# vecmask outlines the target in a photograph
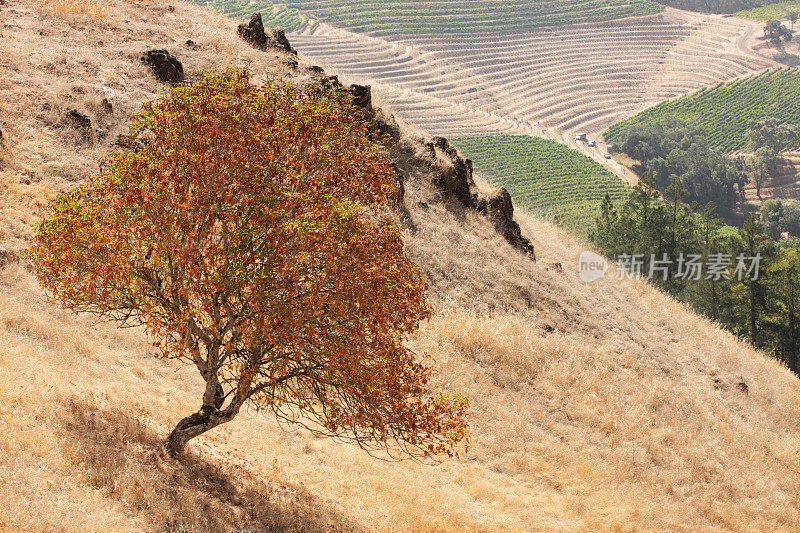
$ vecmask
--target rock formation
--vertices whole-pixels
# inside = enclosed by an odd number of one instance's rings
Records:
[[[92,133],[92,123],[89,117],[75,109],[73,109],[67,112],[66,117],[68,123],[81,132],[84,141],[91,139]]]
[[[164,83],[176,84],[184,80],[184,73],[182,63],[173,55],[164,49],[158,49],[156,50],[150,50],[144,53],[140,58],[141,62],[149,66],[159,80]]]
[[[254,13],[251,18],[248,24],[242,24],[238,26],[238,35],[247,42],[256,48],[263,50],[275,48],[294,55],[297,53],[291,46],[283,30],[273,29],[268,35],[264,27],[262,17],[260,13]]]
[[[508,191],[501,187],[488,197],[482,197],[477,190],[473,177],[473,168],[471,160],[462,157],[445,137],[434,137],[428,141],[415,139],[401,139],[400,129],[393,115],[372,105],[371,86],[353,85],[344,88],[337,76],[326,76],[323,67],[311,66],[306,69],[315,80],[310,89],[319,94],[334,94],[348,98],[353,105],[363,110],[370,123],[373,138],[397,156],[393,166],[398,177],[399,193],[397,208],[401,221],[413,231],[414,223],[404,201],[404,181],[414,169],[424,168],[426,175],[432,176],[432,184],[439,190],[444,201],[452,201],[467,209],[472,209],[485,215],[493,224],[496,230],[513,246],[535,260],[534,248],[531,242],[522,235],[519,225],[513,218],[513,204]],[[239,35],[247,40],[254,39],[256,43],[262,42],[260,35],[265,34],[260,14],[254,14],[249,25],[239,25]],[[285,46],[291,49],[287,41]]]

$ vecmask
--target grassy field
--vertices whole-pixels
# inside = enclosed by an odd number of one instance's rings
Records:
[[[610,127],[604,136],[608,142],[619,143],[624,129],[630,125],[642,124],[667,115],[675,116],[691,124],[705,127],[710,145],[727,152],[745,149],[748,141],[747,134],[749,121],[771,116],[800,126],[800,73],[795,69],[778,69],[699,91],[681,98],[664,102]]]
[[[460,33],[502,31],[522,31],[540,27],[557,26],[574,23],[597,22],[657,13],[663,10],[663,6],[650,0],[557,0],[553,2],[498,0],[462,0],[457,2],[437,0],[421,0],[417,2],[361,0],[285,1],[287,8],[277,7],[269,0],[193,0],[199,5],[212,5],[233,16],[248,15],[254,11],[272,12],[273,16],[269,18],[272,25],[283,25],[288,29],[296,28],[307,20],[294,9],[336,25],[375,35],[387,35],[433,33]]]
[[[628,194],[626,185],[592,159],[557,142],[528,136],[499,135],[454,138],[452,143],[459,148],[465,156],[471,158],[476,170],[496,185],[505,187],[512,196],[516,204],[524,207],[536,214],[555,221],[585,236],[594,228],[594,221],[601,202],[607,192],[615,203],[624,200]]]
[[[800,1],[791,1],[787,2],[781,2],[739,12],[735,14],[740,17],[758,20],[787,20],[787,14],[791,11],[796,11],[800,12]]]

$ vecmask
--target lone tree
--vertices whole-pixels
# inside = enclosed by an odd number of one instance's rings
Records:
[[[793,31],[794,22],[795,24],[800,16],[800,14],[795,10],[791,10],[793,11],[789,11],[786,15],[786,18],[790,21],[792,25],[791,28]]]
[[[766,38],[776,45],[780,43],[781,39],[787,42],[791,41],[793,36],[793,30],[787,29],[779,20],[768,20],[764,27],[764,37]]]
[[[30,250],[30,259],[42,284],[69,308],[117,321],[124,326],[142,325],[154,336],[161,355],[195,365],[205,383],[201,409],[178,423],[165,443],[172,457],[180,454],[189,440],[234,418],[246,403],[327,436],[350,439],[366,449],[383,448],[419,457],[452,452],[468,435],[465,398],[447,398],[429,388],[430,367],[402,345],[405,337],[430,315],[425,283],[418,267],[405,255],[399,229],[387,216],[399,190],[387,153],[368,140],[368,127],[356,108],[338,96],[320,96],[274,80],[257,87],[244,70],[220,75],[202,74],[194,86],[177,88],[164,100],[147,104],[120,145],[101,162],[100,173],[75,190],[52,201],[52,215],[40,224]]]

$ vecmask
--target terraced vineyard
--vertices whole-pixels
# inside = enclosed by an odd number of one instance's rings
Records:
[[[233,18],[241,18],[248,17],[253,13],[258,12],[262,13],[264,24],[268,27],[278,27],[290,31],[299,29],[308,26],[312,28],[318,23],[316,19],[284,5],[276,4],[269,0],[189,0],[198,5],[215,9]]]
[[[607,192],[615,203],[621,202],[627,197],[628,189],[619,179],[593,160],[557,142],[530,136],[507,135],[458,137],[452,140],[465,156],[473,160],[475,170],[492,183],[506,188],[514,199],[516,205],[522,206],[542,217],[552,219],[577,232],[585,235],[593,229],[600,204]]]
[[[758,20],[786,20],[788,12],[793,11],[800,12],[800,1],[781,2],[739,12],[735,14],[740,17]]]
[[[532,1],[373,2],[333,0],[322,2],[289,2],[290,8],[264,0],[205,0],[206,5],[222,6],[232,17],[241,19],[261,10],[267,25],[287,27],[290,41],[306,60],[325,67],[327,72],[339,75],[345,83],[371,84],[378,104],[387,107],[399,117],[429,133],[450,138],[487,135],[525,135],[550,139],[571,146],[626,182],[634,183],[637,177],[617,161],[603,159],[604,150],[573,141],[576,132],[585,132],[594,140],[610,126],[665,100],[778,65],[771,56],[755,48],[761,33],[761,23],[715,15],[699,15],[670,9],[648,16],[575,25],[538,27]],[[564,212],[537,210],[562,219],[569,226],[580,227],[594,215],[574,216],[581,208],[576,203]],[[390,29],[389,6],[399,7],[392,15],[394,21],[414,28],[413,33]],[[558,0],[539,4],[544,9],[554,9],[572,0]],[[361,6],[358,17],[352,15],[343,5]],[[546,149],[566,149],[554,143]],[[587,6],[583,0],[574,5]]]
[[[675,100],[664,102],[610,127],[604,136],[608,142],[619,143],[624,129],[629,125],[642,124],[667,115],[675,116],[691,124],[704,127],[708,134],[709,144],[727,152],[745,149],[748,141],[747,136],[748,122],[767,116],[772,116],[800,126],[800,71],[789,68],[769,71],[708,89]]]
[[[759,24],[737,19],[672,12],[641,19],[540,30],[535,32],[411,35],[391,40],[359,34],[323,23],[291,34],[289,39],[304,56],[351,81],[372,85],[382,102],[407,121],[431,133],[449,137],[482,134],[527,134],[553,139],[582,150],[615,172],[620,170],[597,154],[571,142],[578,130],[596,136],[613,124],[665,100],[777,64],[750,49],[750,38],[761,32]]]
[[[560,0],[545,2],[538,0],[417,0],[413,2],[402,0],[287,0],[286,4],[303,12],[313,14],[322,20],[357,32],[380,36],[404,35],[409,34],[472,33],[499,31],[528,31],[536,28],[578,23],[605,21],[657,13],[663,10],[663,6],[650,0]]]

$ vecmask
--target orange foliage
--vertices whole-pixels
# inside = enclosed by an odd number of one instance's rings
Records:
[[[399,192],[388,154],[367,139],[367,125],[355,107],[339,98],[315,96],[291,85],[270,81],[260,87],[251,83],[247,72],[234,71],[221,75],[204,74],[194,86],[175,89],[169,98],[147,105],[120,146],[102,162],[100,174],[75,191],[55,198],[52,215],[40,225],[29,255],[42,284],[72,310],[89,312],[130,325],[142,324],[156,337],[163,356],[182,359],[197,367],[206,384],[202,410],[180,421],[167,442],[171,453],[178,454],[189,439],[233,418],[246,402],[327,435],[352,439],[364,447],[380,446],[417,455],[452,453],[455,445],[467,438],[466,399],[447,399],[427,387],[430,371],[402,342],[431,312],[426,300],[427,287],[417,266],[405,254],[399,229],[385,215]]]

